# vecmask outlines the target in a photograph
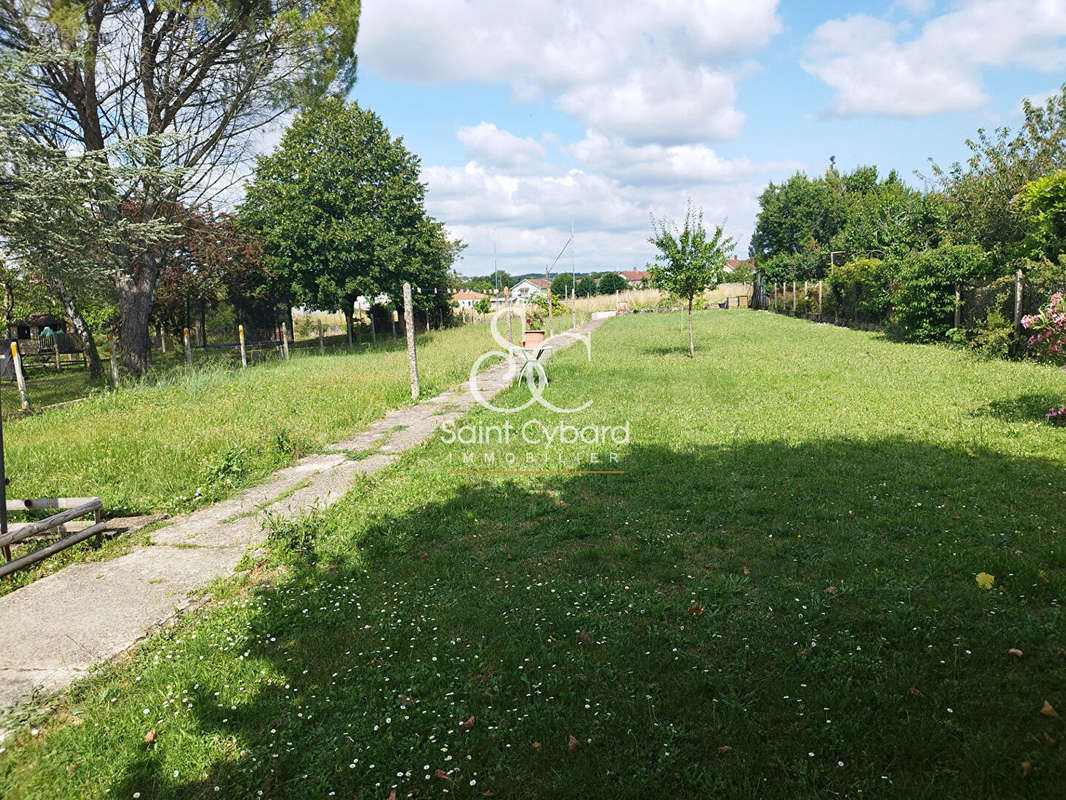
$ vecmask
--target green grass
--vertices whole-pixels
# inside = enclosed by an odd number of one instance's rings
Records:
[[[271,562],[243,580],[219,585],[216,603],[75,688],[57,714],[8,740],[0,760],[0,793],[7,797],[386,797],[393,786],[399,796],[640,798],[653,797],[1061,797],[1066,723],[1039,713],[1045,699],[1066,714],[1066,546],[1062,542],[1066,432],[1039,421],[1045,408],[1066,396],[1066,376],[1036,365],[978,361],[948,349],[888,343],[878,336],[754,312],[698,314],[696,360],[687,359],[676,314],[611,320],[596,336],[592,364],[575,347],[552,360],[547,398],[561,407],[594,400],[589,410],[562,419],[538,408],[510,416],[510,421],[631,426],[627,446],[543,446],[461,446],[435,441],[360,484],[335,508],[273,531]],[[463,451],[483,459],[486,448],[526,469],[621,470],[624,474],[460,474]],[[502,424],[503,416],[479,410],[466,423]],[[995,574],[993,590],[979,589],[975,574]],[[516,404],[529,395],[519,386],[502,398]]]
[[[44,407],[85,397],[92,393],[103,389],[103,384],[89,379],[87,370],[81,367],[69,367],[59,374],[52,370],[35,367],[27,371],[27,394],[32,409],[37,410]],[[21,416],[21,401],[17,385],[14,381],[5,381],[0,387],[0,399],[5,419]]]
[[[151,380],[116,391],[96,391],[81,403],[3,422],[9,497],[100,496],[108,517],[159,511],[178,513],[226,497],[320,447],[356,432],[394,408],[410,403],[406,351],[387,340],[372,350],[319,356],[317,350],[301,351],[288,362],[271,359],[248,369],[215,363],[194,368],[175,367],[152,374]],[[464,381],[476,356],[492,344],[486,325],[473,325],[419,336],[420,383],[425,397]],[[129,548],[121,543],[101,546],[91,540],[61,553],[0,583],[0,595],[75,561],[110,557]],[[16,549],[16,555],[38,545],[31,543]],[[87,380],[75,372],[71,379]]]

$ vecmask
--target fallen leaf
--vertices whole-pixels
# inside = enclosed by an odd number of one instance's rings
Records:
[[[412,698],[405,696],[401,695],[398,697],[398,701],[401,707],[406,708],[415,705],[417,701]]]
[[[1056,739],[1049,733],[1045,731],[1043,734],[1043,737],[1046,743],[1052,746],[1056,744]]]
[[[688,608],[688,613],[693,616],[697,616],[702,615],[703,611],[702,607],[699,603],[694,605]]]
[[[472,728],[475,722],[475,716],[471,716],[461,722],[461,728],[468,729]]]
[[[985,572],[981,572],[976,575],[976,581],[979,587],[986,590],[990,590],[993,586],[995,581],[995,576]]]
[[[395,789],[392,789],[389,795],[387,800],[397,800],[397,794]]]
[[[1008,650],[1008,654],[1014,657],[1019,659],[1023,657],[1023,651],[1017,648],[1011,648]]]
[[[446,780],[452,780],[451,776],[446,772],[440,769],[436,769],[434,773],[435,777],[439,779]]]
[[[145,734],[144,739],[145,744],[152,744],[156,737],[156,728],[153,728]]]
[[[537,741],[532,742],[532,746],[534,750],[539,752],[542,750],[542,746],[541,742]]]
[[[704,568],[709,570],[714,569],[714,564],[712,563],[707,563]]]
[[[838,589],[834,586],[829,586],[826,590],[827,594],[833,595],[837,594]]]
[[[750,575],[750,569],[748,566],[744,566],[742,571],[745,576]]]
[[[810,653],[809,649],[803,648],[797,652],[798,657],[802,658],[806,658]]]
[[[1041,708],[1040,713],[1045,716],[1052,718],[1058,718],[1059,714],[1051,704],[1045,699]]]
[[[426,559],[428,556],[428,552],[424,551],[420,553],[419,558],[422,559]]]
[[[67,765],[66,771],[68,775],[73,774],[79,767],[78,763],[74,762]]]
[[[595,638],[590,634],[586,632],[579,632],[578,637],[581,642],[587,644],[595,644],[596,642]]]
[[[1021,763],[1021,771],[1022,777],[1029,777],[1032,771],[1032,767],[1033,765],[1031,761],[1026,761]]]
[[[570,733],[568,743],[568,748],[570,752],[574,752],[578,748],[579,744],[578,740]]]
[[[918,688],[914,687],[910,687],[909,691],[911,695],[921,698],[925,697],[924,693],[919,690]]]
[[[728,752],[733,748],[728,745],[722,745],[717,748],[717,753],[723,754]]]
[[[1043,570],[1038,570],[1038,576],[1039,580],[1045,584],[1049,582],[1049,578],[1047,572]]]

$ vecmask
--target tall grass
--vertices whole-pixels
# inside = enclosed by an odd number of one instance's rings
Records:
[[[109,513],[180,511],[224,496],[307,453],[363,427],[389,410],[409,401],[406,355],[401,346],[386,345],[379,349],[351,354],[318,356],[313,350],[285,362],[272,360],[244,370],[216,364],[159,371],[151,380],[116,391],[96,393],[80,404],[4,423],[9,497],[98,495]],[[475,357],[492,344],[484,324],[419,335],[419,363],[423,393],[429,396],[464,379]]]

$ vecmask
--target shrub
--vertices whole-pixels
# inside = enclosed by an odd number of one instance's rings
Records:
[[[984,319],[978,323],[970,346],[981,355],[988,358],[1006,358],[1011,355],[1012,347],[1015,341],[1013,323],[999,310],[994,308],[989,310]]]
[[[492,309],[490,300],[487,298],[480,298],[474,305],[474,310],[480,314],[490,314]]]
[[[1025,316],[1021,321],[1024,328],[1030,332],[1028,343],[1029,348],[1043,358],[1061,364],[1066,358],[1066,294],[1056,293],[1051,296],[1047,307],[1041,309],[1038,314]]]
[[[989,278],[990,262],[985,252],[975,245],[946,245],[939,248],[912,253],[903,260],[896,283],[889,296],[894,315],[893,322],[899,334],[909,341],[927,342],[944,339],[953,325],[956,286],[976,283]]]
[[[847,318],[853,320],[878,321],[884,319],[889,309],[889,270],[885,262],[879,259],[862,259],[830,267],[825,284],[832,303]]]

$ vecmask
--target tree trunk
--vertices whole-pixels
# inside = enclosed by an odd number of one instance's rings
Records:
[[[690,296],[688,300],[688,321],[689,343],[689,353],[690,357],[694,357],[694,342],[692,320],[693,298]]]
[[[57,278],[52,278],[51,282],[63,304],[65,312],[71,322],[76,334],[82,339],[83,347],[90,378],[96,380],[103,378],[103,370],[91,331],[79,311],[75,297],[68,289],[62,280]]]
[[[347,340],[347,347],[349,351],[352,349],[353,341],[353,314],[352,309],[350,306],[344,310],[344,314],[346,322]]]
[[[294,346],[295,342],[295,328],[292,305],[288,305],[287,310],[288,310],[289,334],[290,341]]]
[[[149,322],[160,265],[153,258],[151,263],[141,264],[132,278],[121,273],[116,279],[120,320],[119,348],[122,365],[127,372],[136,377],[142,376],[148,368],[149,336]]]

